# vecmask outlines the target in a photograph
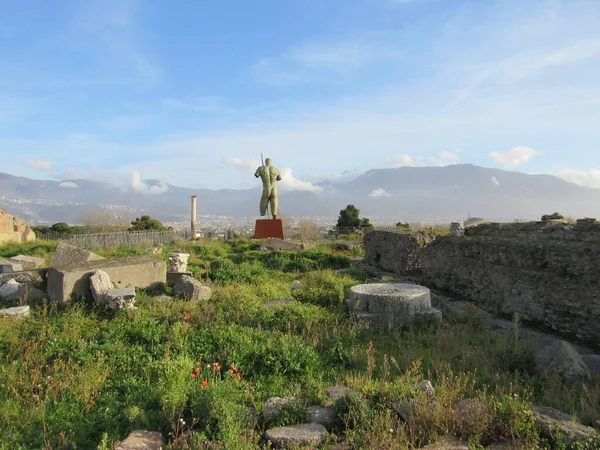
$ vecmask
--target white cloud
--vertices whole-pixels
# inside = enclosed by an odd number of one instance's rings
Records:
[[[488,155],[495,162],[502,164],[507,168],[520,166],[520,165],[528,162],[535,156],[541,154],[529,147],[523,146],[517,146],[519,147],[514,147],[504,152],[493,152]]]
[[[54,170],[54,166],[52,162],[51,161],[43,160],[27,160],[25,163],[26,166],[34,169],[37,170],[48,172],[50,172]]]
[[[381,188],[377,188],[379,189],[375,189],[369,193],[369,196],[372,197],[376,198],[377,197],[391,197],[391,193],[390,195],[388,192]]]
[[[557,176],[569,182],[583,186],[600,189],[600,169],[590,169],[586,171],[566,170],[556,173],[556,177]]]
[[[63,181],[58,184],[59,187],[64,188],[77,188],[79,187],[76,183],[68,181]]]
[[[167,184],[161,181],[156,184],[151,184],[146,181],[142,179],[140,172],[134,171],[131,178],[131,187],[134,191],[145,194],[157,194],[167,192],[169,189]]]
[[[392,156],[381,161],[375,162],[371,164],[376,165],[381,163],[381,162],[389,164],[390,163],[395,167],[413,167],[417,165],[413,159],[410,155],[406,154],[399,153]]]
[[[222,162],[240,171],[245,172],[249,172],[254,173],[257,168],[261,165],[261,162],[252,159],[250,160],[243,160],[239,158],[235,157],[223,157]]]
[[[448,151],[443,151],[438,153],[433,157],[428,157],[429,161],[439,166],[444,166],[452,164],[455,164],[459,162],[461,158],[457,155]]]
[[[286,167],[281,169],[280,170],[282,180],[278,183],[284,188],[290,190],[296,190],[307,191],[316,193],[320,193],[323,189],[321,187],[313,185],[312,183],[307,181],[303,181],[293,176],[293,172],[291,168]]]
[[[494,176],[493,175],[491,182],[492,180],[492,183],[496,186],[500,186],[500,184],[496,177]]]

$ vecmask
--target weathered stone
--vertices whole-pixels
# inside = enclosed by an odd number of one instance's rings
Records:
[[[426,287],[410,284],[375,283],[353,286],[350,290],[350,298],[347,302],[348,306],[352,309],[358,319],[367,321],[371,326],[391,328],[395,326],[411,327],[415,322],[422,321],[437,323],[441,320],[441,313],[431,307],[430,291]]]
[[[0,298],[7,302],[38,301],[45,297],[45,293],[34,287],[18,283],[14,280],[10,280],[0,288]]]
[[[107,292],[104,296],[104,300],[107,306],[112,309],[134,309],[134,307],[136,296],[135,288],[130,287],[128,288],[112,289]]]
[[[455,404],[453,408],[454,413],[453,416],[457,423],[464,429],[471,428],[475,424],[484,422],[490,419],[488,407],[481,401],[474,399],[465,399]]]
[[[346,386],[334,386],[326,389],[325,394],[334,402],[346,397],[351,397],[362,398],[362,394],[358,391],[354,389],[350,388]]]
[[[284,298],[276,300],[270,301],[263,303],[264,308],[265,307],[274,307],[291,304],[294,303],[292,299],[291,299]]]
[[[161,255],[163,250],[162,247],[155,247],[147,249],[147,253],[148,253],[154,256],[158,256]]]
[[[174,294],[180,296],[184,299],[190,301],[198,301],[211,299],[212,291],[210,287],[202,285],[202,283],[195,279],[189,276],[183,276],[174,284]]]
[[[12,279],[0,286],[0,299],[6,300],[15,294],[21,289],[22,285],[18,282]]]
[[[450,234],[456,237],[463,237],[465,234],[465,228],[463,223],[461,222],[452,222],[450,225]]]
[[[430,243],[436,239],[434,235],[420,232],[408,233],[402,233],[383,231],[374,231],[365,235],[364,240],[364,244],[365,254],[364,259],[367,263],[395,273],[413,273],[420,271],[423,251]]]
[[[568,447],[576,442],[590,438],[595,435],[595,429],[584,425],[577,421],[571,416],[555,409],[549,407],[535,406],[534,411],[536,421],[540,429],[540,433],[545,437],[553,441],[562,440]]]
[[[106,305],[106,295],[113,287],[110,277],[105,271],[101,270],[95,270],[90,277],[90,289],[94,300],[97,305]]]
[[[0,285],[1,285],[12,279],[20,283],[36,287],[40,289],[44,289],[47,269],[43,268],[27,271],[21,271],[12,273],[8,273],[0,274]]]
[[[0,258],[0,274],[12,273],[14,272],[23,270],[23,266],[21,264],[12,262],[1,257]]]
[[[27,222],[15,216],[10,215],[4,210],[0,208],[0,245],[9,242],[14,242],[21,243],[35,240],[35,234]]]
[[[567,342],[561,340],[545,347],[538,353],[534,356],[534,366],[536,374],[546,377],[554,374],[558,374],[568,383],[581,382],[590,379],[590,373],[588,368],[585,363],[575,349]]]
[[[400,417],[403,421],[408,422],[411,416],[411,410],[415,403],[415,399],[408,399],[406,400],[400,400],[392,402],[391,406],[393,410],[397,412]]]
[[[317,423],[329,428],[334,424],[336,416],[335,412],[333,408],[324,407],[316,405],[310,406],[307,410],[309,417],[311,423]]]
[[[161,433],[142,430],[137,430],[130,433],[128,437],[116,447],[116,450],[162,450],[163,446],[163,441]]]
[[[92,252],[66,243],[60,242],[57,246],[54,254],[50,262],[49,267],[60,267],[75,264],[84,263],[90,261],[104,260],[105,258]]]
[[[584,354],[580,356],[588,368],[591,374],[596,375],[600,375],[600,355],[596,354]]]
[[[302,289],[304,286],[301,281],[297,280],[294,280],[290,286],[290,287],[291,290],[295,290]]]
[[[16,255],[18,256],[10,257],[10,261],[17,264],[20,264],[24,270],[31,270],[36,269],[41,267],[45,264],[45,260],[42,258],[24,255]]]
[[[18,306],[0,310],[0,317],[7,317],[22,318],[30,316],[30,307],[26,305],[24,306]]]
[[[123,258],[102,260],[48,269],[48,293],[51,300],[64,304],[68,301],[71,295],[82,297],[91,295],[89,277],[98,269],[105,271],[109,276],[116,288],[129,287],[149,288],[166,281],[166,262],[150,256],[135,256]]]
[[[327,431],[324,426],[316,423],[306,424],[294,425],[267,430],[265,435],[266,439],[272,442],[276,447],[281,448],[291,445],[306,445],[317,446],[323,443],[327,435]]]
[[[266,400],[263,406],[263,413],[264,419],[268,422],[277,417],[283,410],[291,408],[295,402],[295,398],[290,396],[291,397],[272,397]]]
[[[435,390],[432,384],[429,380],[421,380],[417,385],[418,389],[422,392],[426,394],[428,396],[434,396],[435,394]]]
[[[167,283],[171,285],[174,285],[180,278],[184,276],[193,277],[193,272],[188,271],[184,272],[174,272],[168,271],[167,274]]]
[[[424,284],[470,299],[480,307],[494,314],[512,315],[517,312],[523,321],[550,328],[562,334],[575,336],[581,340],[596,344],[600,341],[600,301],[597,275],[600,271],[600,236],[600,223],[578,223],[571,231],[564,230],[564,224],[533,222],[529,223],[487,224],[467,228],[465,232],[469,239],[459,239],[452,237],[438,237],[428,241],[412,234],[374,231],[365,235],[365,249],[366,261],[397,273],[416,272]],[[413,265],[408,255],[416,254]]]
[[[260,245],[260,251],[274,251],[278,250],[291,251],[299,251],[307,248],[307,245],[303,243],[296,243],[275,238],[269,238]]]
[[[169,272],[186,272],[187,268],[188,259],[190,255],[187,253],[170,253],[168,257],[169,263]]]
[[[449,436],[435,443],[420,448],[424,450],[470,450],[467,442],[462,441],[456,437]]]

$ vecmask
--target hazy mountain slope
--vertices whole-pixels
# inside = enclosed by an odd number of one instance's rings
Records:
[[[467,164],[442,167],[406,167],[394,169],[372,169],[348,182],[330,182],[321,184],[323,191],[319,194],[303,191],[280,191],[280,211],[287,216],[303,217],[328,216],[334,217],[348,204],[353,204],[360,209],[362,215],[393,220],[462,220],[469,214],[494,220],[533,219],[555,211],[577,217],[600,217],[600,190],[581,187],[550,175],[531,175],[518,172],[484,168]],[[136,190],[129,186],[120,186],[88,180],[41,181],[0,173],[0,207],[33,223],[65,221],[74,224],[87,209],[99,209],[122,212],[134,216],[148,214],[164,221],[183,221],[189,218],[191,194],[198,197],[198,214],[250,217],[258,215],[260,188],[241,190],[224,189],[220,190],[192,189],[166,185],[154,180],[145,180],[143,185]],[[153,188],[159,192],[148,194]]]

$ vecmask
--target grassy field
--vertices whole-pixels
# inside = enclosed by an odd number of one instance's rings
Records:
[[[478,316],[457,317],[447,312],[441,327],[385,331],[366,330],[345,312],[343,301],[352,285],[370,281],[368,269],[352,263],[352,257],[360,255],[360,249],[345,250],[343,244],[323,246],[298,253],[257,251],[257,243],[246,240],[194,242],[175,241],[164,248],[163,257],[173,250],[191,253],[188,269],[214,292],[211,301],[192,303],[172,298],[168,286],[153,292],[137,289],[136,310],[113,312],[79,300],[60,310],[54,303],[34,304],[32,317],[23,321],[0,320],[0,449],[110,449],[135,429],[157,430],[168,438],[169,448],[212,449],[269,448],[262,436],[268,427],[303,422],[309,405],[327,405],[326,388],[343,384],[363,394],[335,404],[339,418],[324,448],[342,440],[357,449],[415,449],[451,434],[463,437],[475,449],[500,439],[512,441],[515,448],[551,448],[540,436],[533,419],[532,404],[552,406],[574,415],[590,426],[600,419],[600,380],[595,380],[585,388],[568,388],[558,379],[542,380],[531,375],[532,349],[518,340],[518,323],[512,340],[484,328]],[[490,415],[481,415],[465,425],[456,420],[452,405],[465,398],[476,398],[488,405]],[[298,405],[267,424],[261,415],[263,402],[273,395],[297,397]],[[38,242],[0,247],[0,257],[23,253],[49,258],[56,243]],[[398,399],[413,399],[410,420],[405,424],[390,407]],[[109,258],[145,253],[145,249],[110,249],[99,253]],[[416,386],[421,379],[430,379],[436,391],[434,398],[426,397]],[[265,308],[265,302],[290,297],[294,303]],[[598,441],[582,444],[577,448],[598,449],[600,445]],[[304,289],[289,290],[295,279],[303,282]],[[255,407],[259,416],[249,414],[248,407]]]

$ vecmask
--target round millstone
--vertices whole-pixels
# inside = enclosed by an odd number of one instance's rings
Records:
[[[13,317],[21,318],[22,317],[28,317],[30,314],[30,307],[26,305],[27,306],[23,306],[13,307],[9,308],[0,310],[0,316]]]
[[[350,289],[350,298],[347,302],[359,318],[366,320],[376,326],[392,326],[397,325],[408,326],[412,325],[416,317],[420,317],[423,313],[432,311],[430,290],[425,287],[413,284],[397,283],[377,283],[375,284],[365,284],[354,286]]]
[[[294,425],[284,427],[280,427],[272,429],[266,431],[266,438],[279,448],[294,444],[299,445],[318,445],[324,442],[327,434],[326,428],[322,425],[315,423]]]

